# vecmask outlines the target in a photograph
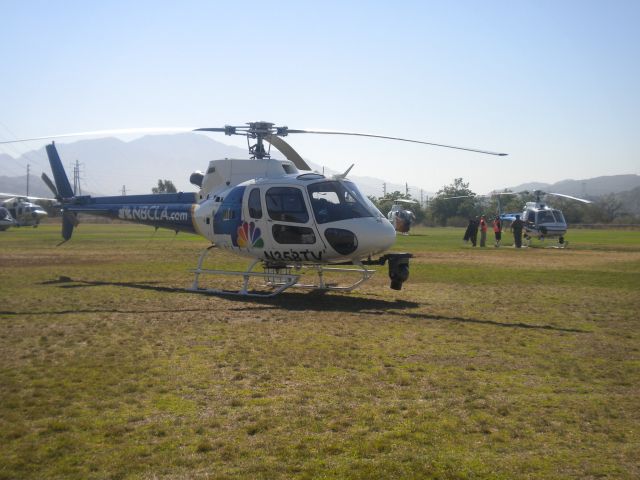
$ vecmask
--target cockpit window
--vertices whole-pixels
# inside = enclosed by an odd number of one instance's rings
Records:
[[[543,210],[538,212],[538,223],[540,224],[551,223],[555,223],[555,219],[551,211],[550,211]]]
[[[556,219],[557,222],[562,223],[566,223],[566,221],[561,211],[557,210],[553,210],[553,214]]]
[[[316,221],[320,224],[355,218],[370,217],[374,216],[363,200],[355,185],[349,182],[327,181],[313,184],[307,187],[311,201]]]

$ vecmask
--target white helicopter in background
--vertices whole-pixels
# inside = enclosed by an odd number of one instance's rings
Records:
[[[37,227],[42,220],[49,215],[39,203],[44,203],[54,207],[58,202],[54,199],[43,198],[17,195],[5,193],[0,193],[0,206],[4,207],[10,213],[14,220],[14,226],[26,226]]]
[[[566,248],[568,244],[564,237],[568,229],[567,223],[561,210],[551,207],[541,200],[546,194],[578,201],[590,205],[591,201],[559,193],[544,192],[538,189],[532,192],[527,191],[515,192],[494,192],[484,195],[467,195],[448,197],[442,197],[442,199],[449,200],[464,198],[497,198],[497,210],[496,215],[503,221],[514,222],[518,216],[523,221],[524,243],[530,247],[533,238],[543,241],[547,239],[557,239],[559,248]],[[502,213],[501,196],[524,195],[531,195],[535,195],[536,201],[526,203],[522,212],[512,213]]]
[[[0,207],[0,231],[4,231],[13,226],[15,226],[15,221],[8,210],[4,207]]]
[[[407,208],[408,206],[417,204],[418,202],[408,199],[396,199],[393,204],[389,212],[387,217],[391,224],[393,224],[395,231],[404,235],[408,235],[411,227],[416,218],[414,212]]]
[[[524,191],[518,193],[535,195],[536,200],[532,202],[526,202],[522,213],[500,213],[501,220],[513,222],[518,214],[524,223],[524,235],[525,244],[529,246],[533,238],[543,241],[550,238],[555,238],[558,242],[558,247],[565,248],[569,245],[565,238],[568,227],[567,223],[561,210],[551,207],[542,201],[543,196],[550,195],[565,198],[587,204],[593,203],[591,201],[559,193],[544,192],[540,190],[536,190],[532,192]],[[509,192],[499,193],[502,194],[509,194]]]
[[[399,291],[408,277],[410,253],[383,253],[395,243],[396,233],[392,225],[346,176],[352,167],[342,174],[329,177],[313,172],[303,159],[282,137],[300,133],[361,136],[403,141],[495,155],[505,154],[386,136],[338,131],[292,129],[267,122],[252,122],[245,125],[192,129],[188,131],[211,132],[247,136],[250,159],[224,159],[211,161],[205,172],[193,172],[190,182],[199,188],[199,192],[105,197],[75,196],[53,143],[46,147],[55,183],[44,174],[42,178],[63,206],[62,233],[64,241],[70,240],[80,212],[198,234],[211,242],[199,258],[191,291],[252,296],[274,296],[291,287],[314,289],[350,291],[369,279],[376,272],[366,266],[389,264],[390,287]],[[251,259],[245,271],[207,269],[202,265],[214,246]],[[242,280],[238,290],[200,287],[201,275],[219,275]],[[343,286],[326,282],[324,273],[356,275],[356,280]],[[311,283],[301,283],[301,276],[308,271],[315,273],[318,279]],[[285,155],[286,160],[270,158],[271,145]],[[251,279],[262,283],[260,290],[248,289]],[[110,132],[135,133],[134,129]],[[95,131],[83,135],[96,135]]]

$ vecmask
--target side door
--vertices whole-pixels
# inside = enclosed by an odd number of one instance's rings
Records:
[[[264,256],[266,260],[277,261],[308,262],[321,262],[326,252],[324,245],[320,238],[311,214],[304,190],[295,186],[274,186],[265,189],[264,196],[267,218],[265,225],[266,232],[265,236],[269,241],[265,242]]]
[[[263,198],[263,193],[258,185],[247,186],[243,208],[243,220],[238,232],[238,236],[237,243],[239,247],[249,250],[255,249],[259,250],[264,248],[269,239],[269,235],[266,215]]]

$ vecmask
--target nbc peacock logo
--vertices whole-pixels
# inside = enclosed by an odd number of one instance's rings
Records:
[[[261,233],[260,228],[256,228],[255,223],[253,222],[244,222],[238,229],[238,246],[241,248],[262,248],[264,245],[263,239],[261,237]]]

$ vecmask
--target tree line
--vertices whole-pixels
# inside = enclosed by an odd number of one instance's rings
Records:
[[[514,193],[510,195],[479,196],[469,188],[469,183],[458,177],[451,184],[443,186],[432,199],[422,205],[418,203],[406,207],[415,214],[417,223],[434,226],[467,226],[469,218],[483,215],[493,219],[499,212],[508,213],[522,212],[526,202],[536,201],[534,193]],[[621,200],[614,193],[596,198],[591,205],[559,197],[548,198],[549,205],[562,211],[568,223],[614,223],[629,224],[640,223],[640,216],[626,211]],[[369,196],[369,198],[386,217],[394,201],[398,199],[414,200],[411,195],[396,191],[380,197]],[[511,192],[506,189],[501,193]]]

